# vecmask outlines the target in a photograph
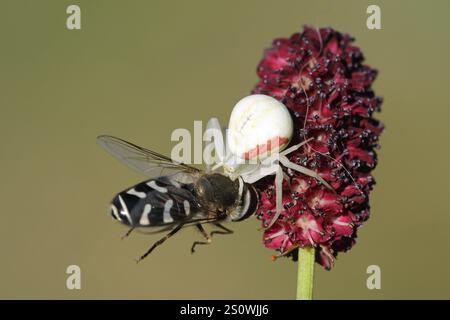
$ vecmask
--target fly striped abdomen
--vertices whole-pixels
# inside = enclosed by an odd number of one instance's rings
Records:
[[[160,177],[155,179],[146,181],[138,184],[121,192],[114,197],[111,204],[111,214],[113,218],[133,227],[149,227],[160,226],[183,221],[191,218],[191,216],[199,211],[199,206],[193,194],[193,183],[183,183],[178,181],[172,177]]]

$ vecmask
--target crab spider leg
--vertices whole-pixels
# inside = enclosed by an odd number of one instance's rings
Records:
[[[262,229],[266,230],[268,229],[273,225],[280,215],[282,211],[282,194],[283,196],[282,190],[283,192],[282,187],[283,181],[285,177],[284,173],[281,167],[278,163],[274,163],[272,166],[272,170],[275,171],[271,174],[275,173],[275,183],[276,205],[276,210],[275,214],[272,218],[271,222],[266,226],[265,225]],[[262,175],[258,180],[267,175]]]
[[[282,196],[283,192],[282,187],[284,175],[281,166],[277,164],[277,169],[275,179],[276,202],[276,212],[268,226],[266,227],[267,229],[271,227],[273,225],[280,215],[282,210]]]
[[[282,184],[284,176],[284,173],[280,165],[277,163],[272,162],[272,166],[269,168],[273,174],[274,170],[276,173],[275,180],[276,202],[276,212],[274,216],[273,216],[269,225],[265,226],[264,229],[269,229],[273,225],[280,215],[282,210]],[[314,171],[305,167],[296,164],[292,162],[284,155],[280,154],[278,159],[280,163],[286,167],[312,177],[316,179],[328,188],[334,191],[334,189],[319,175]],[[256,181],[268,174],[262,173],[260,168],[252,177],[254,181]],[[274,161],[274,159],[271,160]]]
[[[224,137],[218,118],[210,118],[207,124],[207,127],[205,133],[205,137],[210,141],[205,147],[203,151],[203,155],[206,163],[206,171],[209,172],[215,170],[223,164],[224,159],[225,145]],[[214,159],[211,155],[213,149],[216,157]]]
[[[287,149],[279,153],[275,153],[271,155],[267,158],[261,161],[260,165],[253,170],[247,172],[241,175],[245,177],[245,182],[249,183],[253,183],[268,175],[271,175],[276,173],[280,155],[281,156],[284,156],[298,149],[298,148],[312,140],[314,138],[309,138],[311,139],[306,140]]]
[[[289,160],[286,156],[282,155],[280,155],[280,162],[286,167],[299,172],[316,179],[324,185],[329,189],[334,191],[334,189],[316,172],[312,170],[294,163]]]
[[[286,176],[280,165],[281,164],[286,167],[316,179],[329,189],[334,191],[334,189],[316,172],[312,170],[294,163],[289,160],[286,155],[296,150],[303,145],[307,144],[313,138],[310,138],[283,151],[272,155],[262,161],[258,167],[242,175],[245,182],[249,183],[253,183],[266,176],[275,174],[276,208],[276,212],[270,223],[263,229],[268,229],[273,225],[280,215],[282,210],[282,186],[283,180]]]
[[[277,163],[272,165],[275,171],[275,182],[276,204],[276,210],[275,214],[272,218],[270,223],[262,229],[266,230],[268,229],[273,225],[280,215],[282,211],[282,197],[283,193],[282,186],[285,176],[281,166]]]
[[[292,146],[287,149],[286,149],[281,152],[280,151],[280,155],[286,155],[296,150],[302,146],[306,144],[310,141],[314,139],[312,138],[308,138],[310,139],[305,140],[302,142]]]
[[[249,170],[241,172],[241,175],[246,183],[253,183],[265,177],[266,176],[276,174],[278,163],[279,153],[274,153],[267,158],[263,159],[259,164],[249,168]]]
[[[218,169],[223,166],[223,163],[218,163],[214,165],[210,170],[210,171],[214,171]]]
[[[272,163],[268,166],[260,166],[258,167],[254,170],[250,172],[241,175],[241,176],[245,182],[251,184],[261,179],[266,176],[276,174],[277,170],[277,167],[279,167],[279,165],[274,163]]]

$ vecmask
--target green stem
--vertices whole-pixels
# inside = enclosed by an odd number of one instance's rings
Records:
[[[297,289],[297,300],[312,300],[313,284],[314,273],[315,253],[315,249],[312,247],[307,247],[303,248],[299,248],[298,259],[298,266]]]

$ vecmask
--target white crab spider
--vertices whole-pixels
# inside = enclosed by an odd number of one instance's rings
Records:
[[[281,214],[282,208],[282,185],[284,177],[284,173],[281,165],[316,179],[328,188],[333,189],[325,180],[314,171],[305,167],[292,162],[286,156],[309,142],[312,138],[285,149],[291,140],[293,133],[293,123],[290,113],[284,104],[269,96],[258,94],[244,97],[233,108],[225,138],[217,118],[212,118],[208,121],[207,134],[213,141],[204,148],[215,151],[215,159],[210,158],[211,153],[204,153],[208,171],[213,171],[223,167],[224,174],[233,179],[240,177],[247,183],[253,183],[269,175],[275,175],[276,207],[276,212],[270,223],[266,228],[270,228]]]

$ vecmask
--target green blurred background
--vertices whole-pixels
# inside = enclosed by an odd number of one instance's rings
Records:
[[[254,71],[263,51],[275,37],[288,36],[307,24],[333,27],[354,36],[370,64],[381,71],[374,88],[385,100],[380,118],[387,126],[374,175],[378,183],[371,197],[372,217],[360,230],[357,244],[350,252],[340,255],[331,273],[316,267],[315,299],[348,299],[450,298],[449,213],[449,128],[450,106],[448,100],[450,2],[446,1],[183,1],[34,1],[2,0],[0,7],[0,164],[1,172],[0,195],[1,212],[0,233],[0,298],[122,298],[291,299],[295,297],[296,265],[287,259],[271,262],[272,252],[262,246],[256,218],[232,226],[236,234],[214,238],[214,245],[200,248],[194,256],[189,253],[190,244],[200,236],[192,229],[188,229],[172,239],[138,266],[133,261],[160,236],[135,234],[126,240],[119,239],[126,229],[112,221],[105,211],[114,193],[145,179],[115,160],[95,144],[97,134],[110,133],[167,154],[171,151],[170,133],[176,128],[193,128],[193,120],[205,120],[215,115],[225,124],[235,102],[250,92],[257,79]],[[72,264],[80,265],[82,273],[82,290],[66,290],[66,267]],[[82,30],[66,30],[66,7],[78,3],[82,12]],[[366,24],[368,4],[379,4],[382,11],[382,30],[367,30]],[[382,290],[368,290],[366,268],[373,264],[379,265],[382,272]]]

